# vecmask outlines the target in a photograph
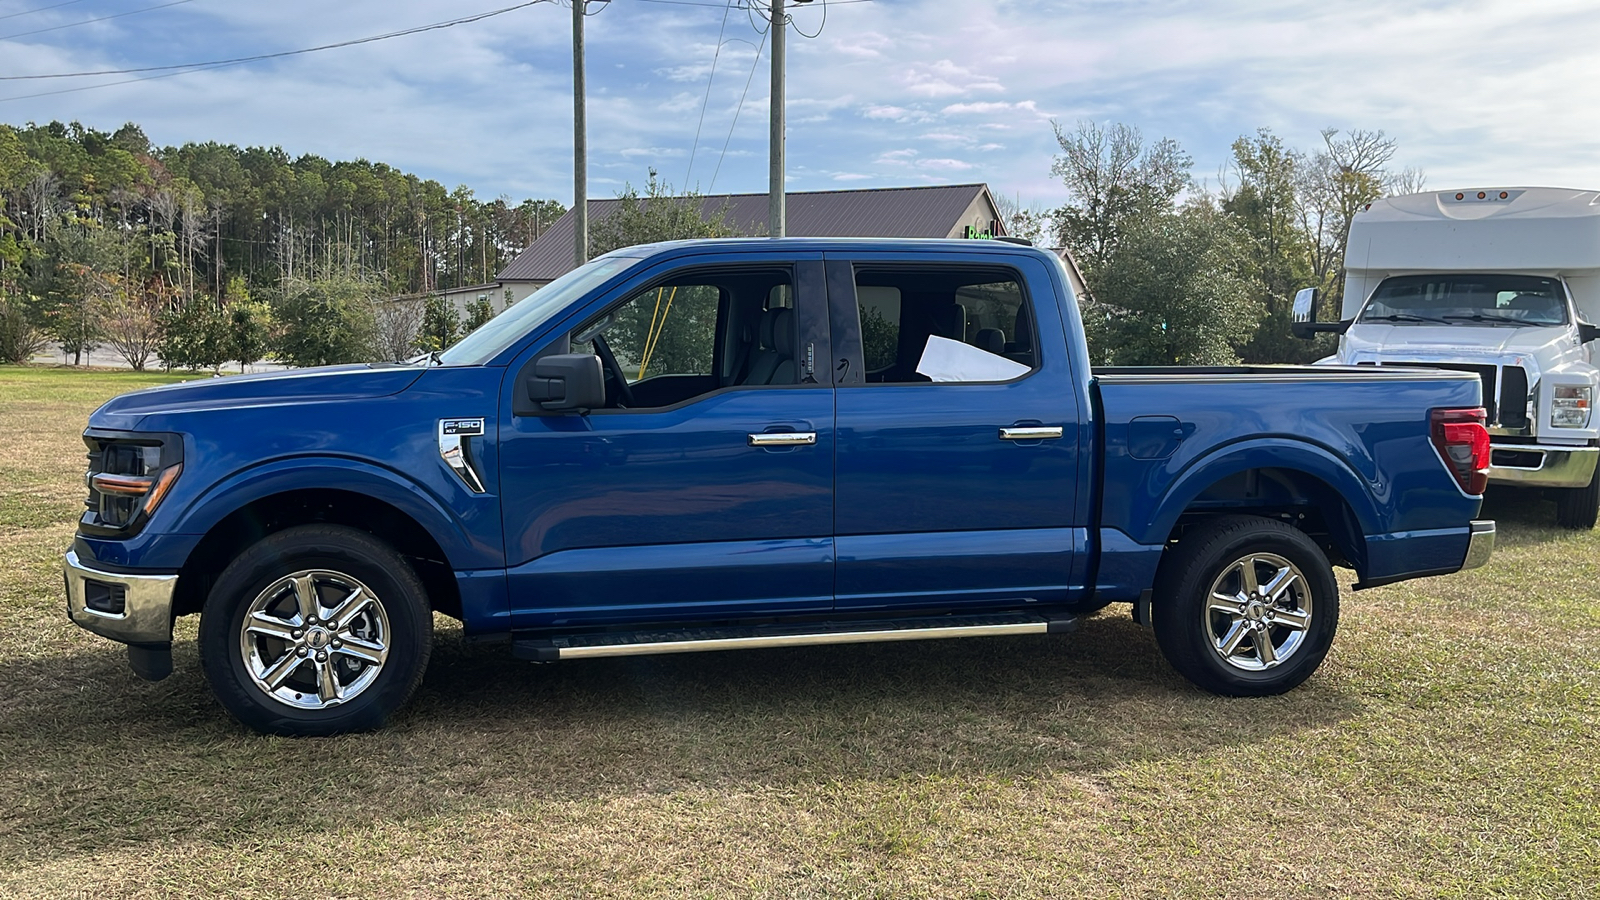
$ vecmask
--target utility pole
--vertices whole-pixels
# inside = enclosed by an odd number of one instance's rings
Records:
[[[785,163],[785,76],[786,60],[784,0],[771,0],[771,17],[770,26],[772,37],[769,165],[769,236],[783,238],[786,234]]]
[[[586,178],[587,159],[584,45],[584,21],[586,0],[571,0],[573,12],[574,151],[575,262],[579,267],[588,261],[588,220]]]

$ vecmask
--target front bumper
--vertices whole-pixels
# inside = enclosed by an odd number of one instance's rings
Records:
[[[1494,520],[1471,520],[1470,525],[1470,533],[1468,547],[1460,570],[1463,571],[1480,567],[1486,564],[1492,555],[1496,539],[1496,524]]]
[[[105,572],[83,565],[73,550],[65,554],[64,569],[69,617],[75,624],[103,637],[132,645],[169,645],[172,638],[172,599],[178,578],[177,574],[159,575],[139,575]]]
[[[1600,447],[1557,447],[1526,444],[1495,444],[1491,443],[1490,483],[1503,483],[1527,487],[1572,488],[1588,486],[1600,459]]]

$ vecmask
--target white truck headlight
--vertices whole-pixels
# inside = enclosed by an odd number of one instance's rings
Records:
[[[1586,385],[1558,385],[1553,388],[1550,417],[1550,426],[1558,428],[1586,428],[1589,424],[1591,412],[1592,388]]]

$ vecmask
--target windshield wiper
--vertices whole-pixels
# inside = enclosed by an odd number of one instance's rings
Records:
[[[1446,319],[1412,314],[1405,314],[1401,313],[1380,316],[1370,315],[1363,317],[1362,321],[1370,321],[1413,322],[1428,322],[1442,324],[1450,324]]]
[[[1528,326],[1554,323],[1542,323],[1496,314],[1477,313],[1470,315],[1447,315],[1442,318],[1450,320],[1462,320],[1484,322],[1504,323],[1524,326]]]

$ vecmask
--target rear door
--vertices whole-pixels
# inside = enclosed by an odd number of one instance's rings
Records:
[[[1052,284],[1041,261],[1011,254],[975,255],[971,264],[906,264],[868,254],[829,254],[827,265],[837,402],[835,544],[838,555],[835,604],[840,610],[905,609],[954,605],[973,607],[1060,603],[1081,585],[1086,528],[1075,520],[1080,460],[1077,425],[1080,417],[1054,296],[1031,297],[1028,284]]]

